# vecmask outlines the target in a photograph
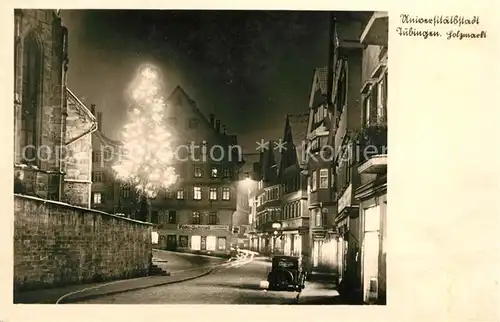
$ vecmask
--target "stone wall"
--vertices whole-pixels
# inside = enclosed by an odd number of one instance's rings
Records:
[[[115,216],[93,210],[71,206],[67,204],[25,196],[14,195],[14,291],[19,291],[81,283],[144,276],[148,274],[149,260],[152,253],[151,235],[152,229],[149,224]]]

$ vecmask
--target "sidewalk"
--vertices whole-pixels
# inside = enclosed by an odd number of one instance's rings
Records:
[[[177,283],[197,278],[210,274],[212,270],[226,262],[221,259],[213,261],[211,261],[206,265],[189,268],[180,264],[177,268],[183,268],[182,270],[174,271],[169,270],[171,276],[149,276],[123,280],[119,280],[102,283],[98,283],[74,285],[57,288],[46,289],[30,291],[14,294],[14,304],[55,304],[72,303],[83,300],[125,292],[143,289],[151,287]]]

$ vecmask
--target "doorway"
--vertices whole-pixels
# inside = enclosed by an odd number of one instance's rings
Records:
[[[177,247],[176,235],[167,235],[166,242],[166,249],[171,251],[175,251]]]
[[[379,261],[380,219],[380,209],[379,206],[365,209],[364,214],[364,223],[363,250],[362,254],[363,258],[362,265],[363,263],[363,300],[368,303],[376,302],[378,295],[378,283]]]

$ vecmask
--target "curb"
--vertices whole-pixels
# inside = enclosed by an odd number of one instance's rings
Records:
[[[59,302],[55,304],[63,304],[76,303],[83,300],[93,299],[113,295],[123,293],[145,289],[154,287],[161,286],[183,282],[199,278],[208,275],[214,271],[217,267],[213,267],[200,274],[173,281],[164,282],[152,285],[144,286],[140,286],[126,289],[107,292],[99,294],[91,294],[78,297],[74,298],[66,298]]]
[[[196,254],[187,252],[183,252],[171,251],[161,249],[153,248],[154,251],[171,253],[174,254],[190,256],[195,256],[209,258],[215,259],[219,259],[223,260],[227,258],[219,256],[212,255],[200,254]]]

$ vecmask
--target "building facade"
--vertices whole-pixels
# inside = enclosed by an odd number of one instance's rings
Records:
[[[233,240],[233,214],[236,210],[238,173],[242,161],[241,150],[237,145],[236,136],[227,134],[224,126],[210,114],[210,121],[203,115],[194,101],[178,86],[167,99],[167,109],[165,116],[167,123],[177,140],[174,144],[177,148],[178,161],[175,166],[180,179],[170,190],[161,192],[151,203],[151,222],[155,224],[159,237],[159,247],[163,249],[191,252],[228,254]]]
[[[330,94],[329,85],[332,72],[332,68],[315,68],[310,96],[309,109],[309,119],[307,131],[307,149],[308,153],[307,166],[303,173],[308,177],[308,208],[310,221],[309,225],[310,247],[310,257],[312,269],[335,273],[337,268],[336,236],[333,230],[333,215],[335,211],[334,202],[332,194],[333,179],[332,158],[334,151],[328,147],[328,140],[331,129],[332,112],[329,107],[329,100]]]
[[[51,200],[62,201],[79,206],[90,207],[90,140],[91,132],[95,130],[95,120],[89,111],[67,87],[66,80],[68,69],[68,33],[62,22],[57,10],[15,9],[14,38],[15,39],[14,70],[14,192]]]
[[[115,174],[112,167],[119,159],[123,157],[123,146],[122,142],[112,139],[105,135],[103,129],[103,125],[102,112],[96,112],[96,105],[91,105],[91,112],[96,116],[98,124],[98,130],[93,133],[92,140],[92,162],[93,166],[92,177],[92,208],[102,211],[123,216],[134,219],[136,218],[136,212],[138,208],[137,199],[138,197],[134,188],[115,179]]]
[[[360,91],[362,106],[362,124],[359,141],[360,148],[363,152],[355,168],[360,176],[360,184],[353,192],[359,203],[359,211],[360,223],[359,232],[362,245],[361,268],[362,299],[364,303],[377,304],[386,304],[386,263],[387,241],[387,121],[388,83],[388,12],[374,12],[369,17],[361,34],[360,40],[364,47],[362,57],[362,87]]]
[[[259,162],[258,161],[259,168],[257,172],[257,188],[255,194],[255,231],[257,238],[257,251],[263,254],[269,255],[275,253],[282,253],[282,236],[278,236],[276,226],[281,221],[281,200],[283,193],[283,189],[281,184],[278,179],[278,162],[276,161],[279,157],[272,148],[262,150]],[[275,141],[269,141],[269,146],[272,147]]]
[[[283,191],[281,201],[281,215],[280,228],[282,236],[283,246],[283,252],[285,255],[298,256],[309,253],[309,215],[307,207],[307,178],[302,172],[307,165],[304,154],[305,141],[309,118],[309,114],[299,114],[297,115],[287,115],[285,123],[283,140],[284,148],[281,153],[279,172],[279,180]]]

